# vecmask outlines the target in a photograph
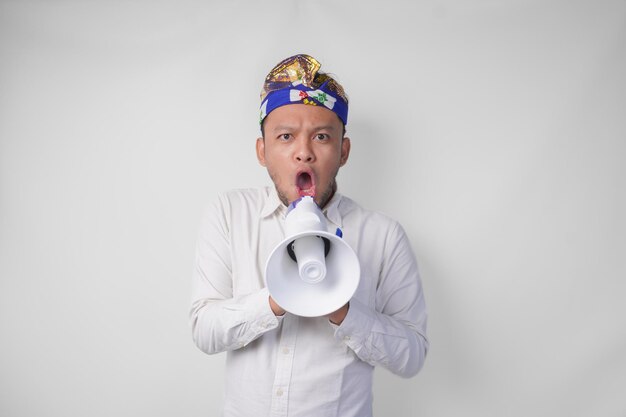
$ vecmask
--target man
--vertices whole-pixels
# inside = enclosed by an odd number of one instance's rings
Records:
[[[275,187],[232,191],[221,195],[206,211],[199,235],[193,281],[191,319],[193,338],[199,348],[209,354],[227,351],[224,416],[258,416],[363,417],[372,415],[372,380],[374,366],[381,366],[403,377],[414,376],[423,365],[427,350],[425,304],[416,262],[406,235],[398,223],[384,215],[363,209],[353,201],[337,192],[336,174],[349,158],[351,142],[345,135],[349,100],[338,82],[319,70],[320,64],[309,55],[296,55],[281,62],[267,76],[261,97],[261,137],[255,142],[259,163],[267,169]],[[329,230],[342,229],[344,239],[357,253],[361,269],[359,286],[350,301],[327,317],[305,318],[288,313],[274,301],[264,285],[264,266],[271,251],[284,237],[284,222],[288,204],[303,196],[312,196],[327,217]]]

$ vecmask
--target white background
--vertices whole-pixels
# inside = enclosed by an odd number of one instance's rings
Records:
[[[340,190],[363,205],[396,217],[406,228],[419,258],[429,310],[431,350],[422,373],[407,381],[378,369],[375,376],[375,410],[378,416],[569,416],[626,416],[626,196],[626,1],[617,1],[359,1],[323,0],[303,1],[2,1],[0,12],[0,415],[9,417],[54,416],[216,416],[221,403],[224,355],[206,356],[192,345],[187,319],[195,237],[203,205],[225,189],[269,184],[269,179],[254,157],[254,141],[258,135],[258,96],[265,74],[280,60],[299,51],[313,55],[344,84],[352,102],[348,130],[353,146],[351,160],[339,175]]]

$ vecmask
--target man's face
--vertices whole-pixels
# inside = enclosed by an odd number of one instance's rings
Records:
[[[343,125],[335,113],[321,106],[314,106],[302,104],[283,105],[273,111],[264,119],[264,138],[258,138],[256,145],[257,156],[261,165],[266,167],[281,200],[286,205],[303,196],[312,196],[320,207],[324,207],[333,195],[337,187],[335,179],[339,169],[347,162],[350,150],[350,140],[343,137]]]

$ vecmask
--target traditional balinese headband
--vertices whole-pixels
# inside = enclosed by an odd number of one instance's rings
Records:
[[[311,105],[322,105],[334,112],[340,118],[344,125],[347,125],[348,107],[348,99],[341,85],[329,75],[318,71],[322,65],[311,56],[300,54],[285,59],[273,68],[266,78],[261,94],[260,123],[262,123],[265,117],[273,110],[283,105],[300,103]]]

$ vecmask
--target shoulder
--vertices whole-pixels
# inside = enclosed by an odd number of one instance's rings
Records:
[[[382,212],[365,208],[351,198],[341,195],[338,208],[345,222],[346,221],[354,222],[355,221],[363,223],[361,224],[375,225],[388,230],[401,229],[399,222],[390,216]]]
[[[366,258],[385,263],[390,259],[396,258],[398,253],[403,253],[407,256],[411,256],[412,250],[408,237],[400,222],[385,213],[365,208],[350,198],[342,196],[339,206],[342,218],[344,237],[363,251],[367,252]]]
[[[220,192],[217,196],[209,205],[209,207],[218,208],[224,211],[243,211],[260,212],[270,197],[270,187],[261,187],[257,188],[233,189]]]
[[[248,217],[258,217],[268,202],[271,195],[269,187],[263,187],[261,188],[233,189],[220,192],[204,206],[203,215],[203,219],[211,221],[216,221],[220,223],[227,223]]]
[[[363,207],[352,199],[342,196],[338,208],[341,215],[341,222],[343,231],[347,234],[353,234],[359,238],[358,240],[365,242],[380,242],[382,248],[389,249],[394,247],[399,243],[403,244],[408,243],[406,233],[403,227],[397,220],[382,212],[368,209]]]

